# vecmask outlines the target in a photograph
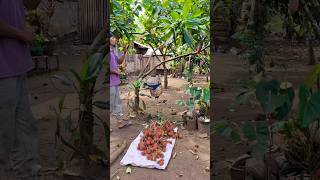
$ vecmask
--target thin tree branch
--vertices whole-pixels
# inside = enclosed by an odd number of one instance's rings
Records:
[[[144,78],[150,74],[151,72],[164,63],[172,61],[176,59],[182,58],[188,56],[190,56],[198,54],[198,52],[192,52],[194,53],[190,53],[182,55],[167,59],[168,60],[163,61],[155,66],[142,76],[142,78]],[[210,44],[208,45],[202,49],[201,49],[200,53],[201,52],[208,48],[209,46],[210,48]]]
[[[147,68],[151,61],[151,57],[153,56],[150,56],[148,60],[146,65],[142,71],[140,71],[140,73],[138,77],[139,79],[143,74],[144,72]],[[159,47],[155,49],[156,50],[160,49],[159,48]]]
[[[143,73],[147,68],[149,65],[151,61],[151,57],[152,57],[151,55],[148,59],[148,60],[144,68],[142,69],[144,70],[141,70],[138,77],[140,78],[143,74]]]
[[[153,50],[153,54],[158,60],[158,61],[162,63],[163,60],[165,60],[163,52],[162,51],[160,47],[158,48],[161,54],[161,55],[164,59],[162,60],[157,56],[156,51],[150,43],[149,45],[152,49]],[[165,64],[164,62],[163,65],[164,69],[168,69],[167,68]]]

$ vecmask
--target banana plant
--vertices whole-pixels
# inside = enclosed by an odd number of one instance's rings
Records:
[[[315,85],[315,83],[319,92],[320,88],[320,64],[316,65],[315,66],[315,67],[311,70],[307,76],[305,81],[305,85],[310,89],[312,89]]]
[[[109,138],[109,127],[108,123],[96,114],[94,108],[98,108],[106,110],[109,108],[107,102],[101,101],[94,101],[95,94],[99,91],[96,88],[97,77],[99,76],[107,57],[106,38],[106,33],[104,29],[96,38],[86,58],[85,59],[80,71],[78,71],[71,69],[70,72],[72,74],[73,78],[72,78],[67,75],[54,75],[52,78],[59,80],[65,85],[73,88],[74,92],[77,94],[79,102],[78,108],[71,110],[66,118],[62,118],[62,114],[64,111],[64,101],[66,95],[62,96],[59,102],[59,109],[52,107],[52,109],[57,113],[57,124],[56,137],[60,139],[63,144],[74,150],[73,157],[81,157],[87,160],[92,160],[92,155],[98,154],[101,159],[107,158],[107,154],[96,146],[93,141],[95,120],[99,120],[102,124],[104,128],[106,141],[108,144]],[[69,129],[73,136],[78,138],[73,140],[73,142],[68,142],[61,134],[60,129],[61,119],[65,119],[68,123],[70,127],[76,127],[78,128]],[[77,110],[79,114],[78,118],[77,125],[71,125],[71,113]]]
[[[137,79],[139,80],[135,80],[132,84],[129,85],[129,89],[133,90],[134,91],[134,95],[132,98],[131,93],[129,90],[128,95],[129,99],[128,103],[128,107],[132,109],[134,112],[145,111],[146,109],[146,105],[144,101],[139,98],[141,97],[139,96],[144,95],[140,93],[140,91],[144,85],[144,81],[143,83],[142,79]],[[142,104],[142,107],[139,105]]]

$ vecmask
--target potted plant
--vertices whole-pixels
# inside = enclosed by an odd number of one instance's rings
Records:
[[[43,38],[43,45],[42,43],[43,50],[43,54],[50,56],[53,55],[57,39],[51,35],[50,35],[49,31],[51,23],[51,20],[54,14],[56,6],[57,1],[55,0],[49,0],[48,2],[43,4],[44,5],[40,8],[35,10],[29,11],[26,17],[26,22],[27,26],[31,26],[36,27],[36,34],[42,34]]]
[[[41,30],[44,35],[45,35],[44,48],[44,54],[49,55],[49,56],[53,55],[57,39],[49,33],[50,28],[51,24],[51,20],[55,12],[56,7],[56,3],[62,1],[54,0],[48,0],[48,2],[43,5],[41,9],[42,16],[46,18],[43,18],[41,23],[42,25]]]
[[[194,86],[190,86],[187,90],[186,93],[190,95],[191,97],[187,100],[186,101],[182,100],[178,100],[176,104],[188,107],[188,109],[183,116],[185,123],[186,126],[188,130],[196,130],[198,129],[203,132],[204,129],[208,134],[209,132],[209,126],[207,126],[210,122],[211,121],[207,118],[209,113],[210,97],[210,91],[209,86],[204,88]],[[203,124],[208,124],[206,125]]]
[[[34,56],[42,56],[44,53],[44,36],[41,34],[36,34],[34,39],[32,43],[31,50],[31,55]]]

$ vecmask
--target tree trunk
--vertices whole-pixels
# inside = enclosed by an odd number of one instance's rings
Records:
[[[316,63],[316,61],[314,51],[312,44],[312,41],[308,36],[306,40],[307,40],[308,53],[309,57],[309,65],[315,65]]]
[[[92,111],[92,105],[87,105],[87,110],[85,111],[80,111],[80,120],[79,124],[80,132],[80,149],[84,154],[89,155],[93,152],[91,152],[93,149],[93,131],[94,119]],[[92,103],[92,100],[91,101]]]
[[[189,72],[190,74],[188,75],[192,76],[193,74],[192,75],[193,71],[193,63],[192,56],[189,56]],[[192,84],[192,77],[188,77],[188,81]]]
[[[140,90],[135,90],[135,94],[134,107],[134,111],[138,113],[139,112],[140,102],[139,96]]]
[[[167,78],[168,74],[167,69],[165,65],[164,70],[164,88],[167,89],[168,89],[168,76]]]
[[[185,68],[185,63],[182,63],[181,67],[180,78],[184,77],[183,76],[183,75]]]
[[[164,71],[164,89],[168,89],[168,71],[166,65],[166,63],[163,63]],[[167,60],[166,59],[166,56],[165,55],[160,48],[160,51],[162,55],[163,61]]]

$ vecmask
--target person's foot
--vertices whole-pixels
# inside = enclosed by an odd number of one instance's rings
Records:
[[[116,117],[118,120],[122,120],[126,121],[129,119],[123,114],[121,113],[116,116]]]

